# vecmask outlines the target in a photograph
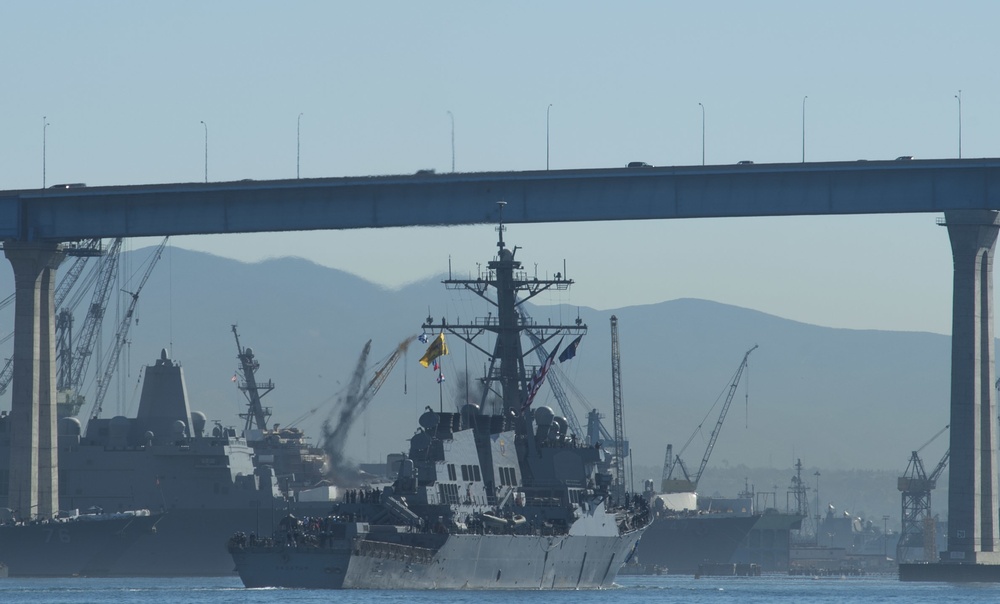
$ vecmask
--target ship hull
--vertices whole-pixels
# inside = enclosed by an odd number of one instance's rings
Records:
[[[618,536],[576,536],[488,535],[462,534],[450,535],[438,550],[367,541],[339,541],[328,547],[290,547],[282,546],[235,548],[231,552],[240,577],[246,587],[275,587],[341,589],[597,589],[611,587],[619,569],[639,540],[641,530]]]
[[[236,531],[249,529],[259,534],[271,534],[279,519],[287,510],[261,506],[259,510],[255,507],[216,509],[177,509],[165,514],[157,525],[155,532],[146,532],[134,539],[128,549],[127,554],[109,562],[103,575],[118,577],[161,577],[232,576],[234,569],[233,560],[226,548],[227,539]],[[300,505],[295,508],[303,513],[326,513],[330,505],[323,503],[312,508]]]
[[[791,531],[801,530],[802,515],[769,510],[765,512],[751,530],[747,538],[740,546],[732,557],[732,562],[743,564],[756,564],[765,572],[786,572],[790,569]]]
[[[761,514],[742,516],[705,514],[701,515],[658,517],[648,528],[637,550],[638,558],[641,564],[665,568],[669,574],[697,574],[700,565],[709,564],[728,563],[759,519]]]
[[[105,576],[131,577],[226,576],[232,576],[233,564],[225,546],[226,539],[236,530],[255,526],[258,518],[254,509],[210,509],[198,510],[182,509],[167,514],[157,526],[157,532],[142,535],[128,547],[128,555],[117,558],[108,565]],[[259,525],[263,531],[271,531],[271,514],[262,509],[259,518]]]
[[[157,525],[163,517],[158,515],[103,519],[0,526],[0,561],[7,565],[9,577],[35,577],[112,576],[116,565],[129,556],[133,545],[142,538],[155,535]]]

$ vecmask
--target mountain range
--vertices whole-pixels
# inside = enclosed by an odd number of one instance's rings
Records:
[[[800,458],[807,467],[903,471],[910,453],[949,422],[950,337],[938,334],[826,328],[707,300],[679,299],[648,305],[602,310],[569,304],[565,293],[539,296],[526,304],[535,321],[565,323],[580,319],[589,327],[575,358],[555,365],[581,425],[592,408],[603,414],[609,432],[612,424],[610,316],[618,316],[625,428],[637,467],[659,469],[669,442],[691,470],[698,468],[734,375],[746,351],[757,344],[736,391],[708,467],[752,466],[789,469]],[[331,417],[367,340],[373,341],[368,373],[402,341],[418,333],[428,316],[455,321],[484,316],[493,308],[470,291],[448,291],[440,282],[446,275],[389,290],[342,271],[326,268],[300,258],[277,258],[252,264],[168,246],[141,295],[117,377],[103,406],[102,415],[134,414],[140,390],[142,366],[152,364],[163,349],[183,366],[192,408],[206,413],[210,422],[241,427],[245,401],[232,379],[238,367],[232,325],[237,325],[242,345],[252,347],[261,365],[257,377],[275,381],[276,389],[263,400],[273,410],[272,423],[299,427],[316,440],[323,420]],[[384,460],[386,454],[403,451],[425,406],[454,408],[467,399],[476,399],[474,377],[484,372],[484,356],[456,338],[449,338],[450,355],[443,357],[444,384],[439,387],[436,373],[417,364],[424,344],[413,343],[354,429],[346,450],[358,462]],[[148,247],[124,254],[121,289],[128,290],[151,251]],[[103,337],[110,340],[129,300],[125,294],[107,309]],[[560,411],[550,388],[543,387],[535,403]],[[469,275],[488,258],[454,260]],[[948,445],[944,436],[926,454],[931,465]],[[12,292],[9,264],[3,262],[0,280]],[[0,401],[0,408],[9,408],[9,392]],[[102,362],[94,362],[89,373],[99,373]]]

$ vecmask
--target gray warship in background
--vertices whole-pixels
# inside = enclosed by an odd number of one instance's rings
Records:
[[[204,413],[190,411],[182,370],[163,350],[155,364],[146,367],[137,417],[90,418],[85,433],[78,418],[68,416],[59,420],[60,510],[100,508],[107,514],[145,508],[153,511],[157,530],[128,530],[128,541],[119,539],[120,550],[100,559],[100,574],[110,576],[219,576],[232,574],[232,563],[223,543],[233,531],[251,526],[264,531],[288,511],[272,465],[254,465],[253,449],[235,429],[218,425],[208,429]],[[9,531],[0,527],[0,552],[16,552],[5,560],[15,573],[17,552],[29,547],[34,533]],[[10,454],[9,418],[0,418],[0,467],[8,467]],[[70,575],[82,573],[67,567],[67,571],[28,572],[23,574]],[[0,481],[0,508],[7,506],[7,481]],[[69,533],[71,543],[81,541]]]
[[[496,306],[496,314],[469,324],[425,321],[423,333],[434,338],[422,362],[426,366],[447,352],[445,332],[488,355],[483,394],[477,404],[466,400],[457,412],[444,412],[442,399],[436,412],[428,405],[392,485],[379,490],[352,491],[327,514],[308,517],[285,516],[271,537],[264,537],[249,524],[229,540],[229,552],[246,587],[461,589],[609,588],[649,523],[649,509],[641,497],[613,499],[613,476],[606,471],[608,453],[567,433],[567,422],[547,407],[531,408],[531,403],[559,347],[530,375],[522,346],[521,333],[529,329],[545,343],[557,336],[585,332],[586,325],[537,325],[517,309],[521,303],[550,288],[567,289],[572,282],[557,273],[555,280],[529,278],[503,241],[504,228],[501,220],[498,255],[476,279],[446,279],[446,287],[471,291]],[[479,346],[476,337],[488,333],[496,336],[492,353]],[[491,391],[500,397],[489,401]]]
[[[701,574],[704,570],[731,564],[752,565],[763,571],[787,571],[789,567],[790,534],[801,526],[803,515],[780,512],[775,508],[777,493],[771,493],[772,506],[767,505],[767,493],[755,493],[748,483],[736,498],[704,497],[697,493],[698,484],[706,468],[750,355],[758,346],[754,345],[745,354],[725,389],[727,393],[699,466],[695,472],[689,473],[680,454],[674,455],[672,446],[668,443],[659,492],[654,491],[652,479],[645,481],[644,494],[653,509],[654,519],[638,550],[637,561],[643,565],[669,569],[670,574]],[[701,428],[700,424],[683,448],[682,454]],[[757,495],[763,495],[764,505],[759,505]],[[797,495],[804,504],[804,491]]]
[[[127,554],[138,539],[155,533],[157,523],[163,518],[162,514],[152,513],[148,510],[134,510],[118,513],[105,513],[95,510],[88,513],[69,512],[57,518],[31,521],[17,521],[10,517],[0,518],[0,576],[29,577],[107,576],[112,573],[112,569]]]
[[[233,532],[251,527],[260,533],[275,529],[280,518],[289,513],[326,513],[339,490],[328,483],[325,451],[312,445],[300,429],[266,425],[271,412],[260,399],[274,388],[273,382],[259,383],[255,374],[260,365],[251,349],[242,347],[234,325],[240,365],[238,385],[248,402],[243,432],[219,422],[210,427],[204,414],[190,409],[182,367],[161,351],[160,359],[145,368],[137,417],[90,418],[85,431],[78,417],[63,417],[59,419],[60,510],[100,510],[79,515],[79,519],[60,519],[43,523],[16,523],[12,517],[0,513],[0,562],[6,562],[14,576],[231,576],[234,567],[224,543]],[[0,468],[8,467],[10,450],[9,416],[0,416]],[[8,505],[8,480],[0,480],[0,512]]]

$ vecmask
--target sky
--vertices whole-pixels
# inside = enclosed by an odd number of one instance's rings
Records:
[[[465,172],[622,166],[631,161],[668,165],[716,164],[877,159],[958,157],[989,157],[1000,157],[1000,85],[993,63],[1000,54],[1000,3],[899,1],[619,2],[265,2],[261,1],[75,2],[42,1],[0,3],[0,82],[0,191],[69,182],[105,185],[191,182],[210,181],[404,174],[424,169]],[[932,214],[720,219],[510,226],[507,242],[523,247],[540,268],[561,269],[578,282],[565,302],[604,310],[689,297],[710,299],[823,326],[950,333],[951,261],[947,236]],[[270,257],[299,256],[393,287],[438,275],[449,265],[470,269],[496,241],[492,226],[185,237],[174,238],[173,245],[251,262]]]

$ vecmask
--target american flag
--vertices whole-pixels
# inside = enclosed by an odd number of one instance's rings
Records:
[[[552,365],[562,341],[561,339],[543,363],[540,369],[532,378],[529,384],[527,397],[521,409],[521,414],[525,413],[529,408],[534,398],[544,381],[546,374]]]

